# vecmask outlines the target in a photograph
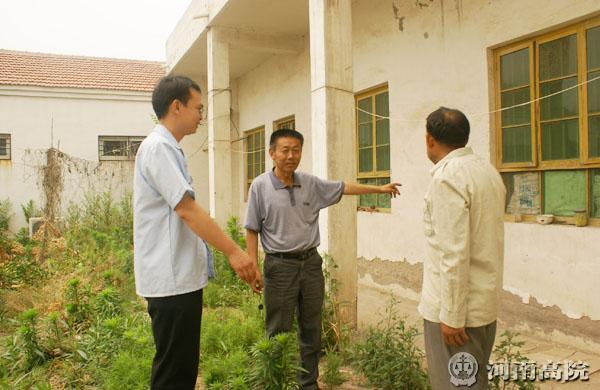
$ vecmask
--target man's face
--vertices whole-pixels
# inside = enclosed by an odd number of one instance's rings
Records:
[[[198,127],[199,123],[202,119],[203,106],[201,102],[201,94],[193,88],[190,88],[190,97],[185,105],[183,104],[180,105],[179,119],[186,134],[191,134],[195,133]]]
[[[276,167],[282,172],[290,174],[296,170],[300,162],[302,154],[302,146],[299,139],[292,137],[282,137],[277,139],[274,147],[269,149],[269,153]]]

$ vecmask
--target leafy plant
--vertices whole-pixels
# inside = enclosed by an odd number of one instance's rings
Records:
[[[252,357],[248,375],[248,382],[253,390],[293,390],[300,389],[296,379],[298,372],[303,370],[298,363],[298,357],[297,340],[294,333],[281,333],[271,338],[265,338],[256,343],[251,350]]]
[[[506,330],[502,333],[500,343],[496,345],[493,352],[496,358],[496,362],[498,366],[508,370],[508,372],[496,373],[500,375],[494,375],[489,382],[489,388],[495,390],[513,390],[517,389],[522,390],[533,390],[537,388],[532,381],[527,379],[525,373],[519,370],[531,360],[523,356],[520,351],[524,344],[524,341],[517,340],[519,333]]]
[[[419,333],[415,327],[407,325],[405,321],[399,317],[394,308],[396,303],[392,302],[386,311],[386,317],[380,322],[379,326],[368,330],[365,339],[356,346],[355,353],[355,365],[367,378],[372,385],[385,390],[398,390],[403,389],[410,390],[429,389],[428,377],[422,366],[424,354],[415,344],[415,339]]]
[[[343,375],[340,371],[343,361],[340,355],[334,351],[329,351],[326,355],[326,359],[325,370],[322,377],[323,381],[328,387],[329,389],[333,389],[337,386],[345,382],[345,379]]]
[[[22,204],[21,207],[24,216],[26,221],[29,221],[30,218],[35,217],[40,217],[43,215],[43,211],[39,208],[38,208],[33,200],[29,200],[26,204]]]
[[[29,309],[21,314],[19,332],[22,343],[20,350],[24,357],[25,369],[30,369],[36,365],[40,364],[47,360],[48,356],[44,349],[40,344],[37,326],[38,312],[34,309]]]

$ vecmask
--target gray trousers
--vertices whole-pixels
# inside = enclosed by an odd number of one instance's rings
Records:
[[[496,321],[485,326],[466,328],[466,332],[470,339],[467,343],[459,347],[455,347],[445,344],[441,333],[440,324],[424,320],[424,337],[429,377],[433,390],[459,389],[479,390],[488,388],[487,366],[494,343],[496,331]],[[476,360],[478,368],[476,375],[470,360],[472,356]],[[464,384],[474,381],[471,385]]]
[[[317,252],[304,260],[296,259],[286,259],[266,254],[264,266],[264,295],[266,314],[266,328],[267,336],[270,337],[278,333],[292,331],[294,314],[297,314],[299,343],[302,367],[307,371],[299,374],[298,380],[303,390],[312,390],[317,389],[318,368],[321,345],[321,317],[324,294],[324,278],[322,270],[322,258]]]

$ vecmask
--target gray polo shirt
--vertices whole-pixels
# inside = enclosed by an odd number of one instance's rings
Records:
[[[339,202],[344,190],[344,183],[340,181],[327,181],[310,174],[302,172],[294,172],[294,183],[292,187],[286,187],[275,175],[271,170],[255,178],[249,190],[248,206],[245,224],[244,228],[259,232],[263,248],[266,253],[281,252],[295,252],[317,247],[320,243],[318,218],[320,210]]]

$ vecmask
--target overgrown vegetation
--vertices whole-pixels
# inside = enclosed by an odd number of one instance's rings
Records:
[[[524,367],[530,362],[530,359],[522,355],[520,350],[524,346],[524,342],[518,339],[519,334],[515,332],[505,331],[500,335],[500,341],[495,347],[493,353],[494,360],[498,367],[504,368],[507,372],[496,372],[489,384],[490,389],[497,390],[533,390],[537,388],[531,378],[528,379],[529,373],[524,372]]]
[[[150,323],[144,300],[136,296],[133,277],[133,255],[132,206],[130,196],[116,203],[109,194],[88,195],[81,204],[71,206],[64,220],[56,223],[45,222],[31,240],[25,227],[15,234],[8,232],[11,206],[9,200],[0,200],[0,388],[21,389],[69,389],[73,388],[148,389],[154,347]],[[264,316],[261,296],[256,295],[235,275],[222,252],[213,251],[217,276],[205,290],[201,340],[201,372],[206,388],[224,390],[297,389],[296,377],[300,369],[296,333],[282,334],[270,339],[264,337]],[[323,319],[323,363],[321,379],[328,389],[334,389],[350,378],[341,372],[351,366],[372,385],[382,389],[428,389],[427,376],[422,366],[423,354],[414,344],[418,331],[404,322],[391,307],[381,324],[360,336],[341,326],[339,311],[344,302],[336,300],[338,285],[334,277],[336,266],[331,256],[324,256],[326,285]],[[520,362],[526,360],[518,351],[521,345],[511,333],[495,349],[496,358]],[[237,218],[228,222],[228,233],[241,247],[246,247]],[[498,379],[490,383],[493,389],[531,389],[530,383],[505,383]],[[32,201],[21,207],[25,217],[37,216],[40,212]]]

